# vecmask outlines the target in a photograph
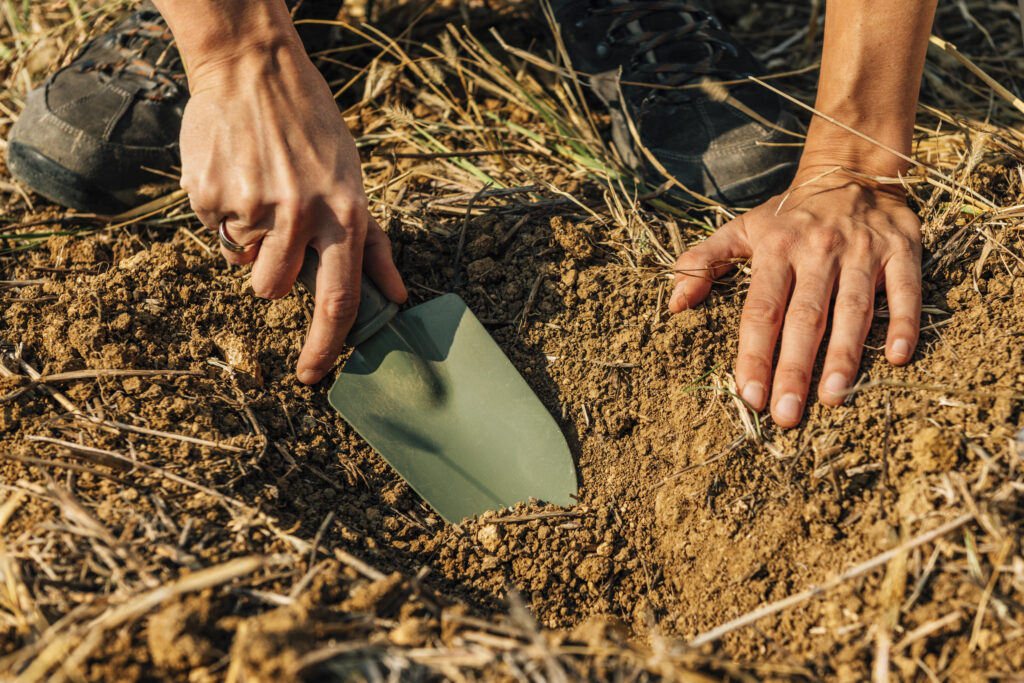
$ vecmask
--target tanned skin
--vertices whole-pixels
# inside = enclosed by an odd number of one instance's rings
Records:
[[[407,293],[391,260],[389,240],[369,214],[355,144],[322,77],[308,59],[282,0],[155,0],[175,36],[187,66],[191,94],[181,131],[182,182],[201,221],[214,230],[225,217],[228,236],[247,247],[243,253],[221,252],[231,264],[253,263],[253,287],[257,295],[273,298],[286,295],[298,274],[307,245],[320,251],[315,314],[296,371],[301,382],[317,383],[335,363],[357,308],[360,273],[364,270],[390,299],[403,302]],[[907,161],[819,117],[813,118],[798,171],[789,190],[727,224],[679,258],[670,308],[675,313],[701,303],[732,260],[749,259],[753,276],[740,323],[740,344],[734,372],[743,398],[758,411],[770,405],[773,418],[783,428],[799,424],[806,406],[814,362],[831,312],[832,329],[817,398],[827,405],[838,405],[855,379],[873,314],[875,291],[884,286],[890,309],[886,356],[895,365],[909,361],[918,340],[921,303],[920,225],[897,185],[882,185],[863,176],[892,178],[907,172]],[[832,0],[827,4],[824,47],[816,109],[903,154],[909,154],[920,81],[936,0]],[[773,373],[772,359],[781,334],[781,350]]]
[[[900,366],[910,360],[918,339],[921,306],[920,221],[907,207],[899,185],[879,184],[862,176],[893,178],[908,171],[907,161],[816,115],[811,124],[798,170],[789,190],[721,227],[715,234],[677,259],[676,285],[668,305],[674,313],[699,304],[709,295],[711,280],[729,271],[729,259],[750,259],[751,281],[741,318],[735,376],[742,397],[758,412],[770,404],[772,417],[782,428],[798,425],[806,406],[814,362],[831,312],[831,333],[817,396],[822,403],[839,406],[856,377],[864,343],[872,321],[875,291],[884,286],[890,314],[885,354],[889,361]],[[815,109],[904,155],[909,155],[920,82],[936,0],[829,0],[826,11],[824,48]],[[772,361],[781,331],[781,349],[773,374]]]
[[[367,210],[359,157],[353,140],[327,84],[307,56],[283,0],[157,0],[156,5],[169,24],[187,68],[190,92],[180,136],[182,183],[200,220],[214,231],[225,217],[227,235],[247,249],[239,254],[222,249],[223,258],[236,265],[252,263],[252,287],[259,297],[278,298],[288,294],[301,268],[307,245],[319,251],[315,311],[296,371],[301,382],[317,383],[334,365],[358,308],[361,274],[364,270],[388,298],[400,303],[406,299],[406,290],[392,261],[390,242]]]

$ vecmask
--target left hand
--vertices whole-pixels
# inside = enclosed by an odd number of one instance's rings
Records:
[[[675,313],[697,305],[707,297],[713,281],[732,268],[736,259],[750,259],[751,279],[741,318],[735,376],[742,398],[758,412],[768,404],[771,383],[771,415],[778,425],[786,428],[798,425],[805,409],[814,364],[834,300],[831,333],[817,394],[820,402],[836,407],[856,378],[864,344],[873,318],[875,292],[884,285],[890,309],[885,358],[899,366],[910,360],[919,335],[921,304],[921,264],[920,223],[898,192],[839,172],[820,177],[801,172],[788,191],[731,221],[676,260],[675,287],[668,306]],[[773,380],[772,361],[780,331],[783,337]]]

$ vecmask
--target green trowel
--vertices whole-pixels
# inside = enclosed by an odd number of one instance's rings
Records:
[[[450,293],[402,311],[363,276],[358,315],[345,343],[355,348],[329,391],[329,404],[448,522],[457,523],[468,517],[533,499],[567,506],[573,504],[577,486],[576,474],[567,443],[551,415],[460,297]],[[299,280],[313,293],[318,258],[309,250]]]

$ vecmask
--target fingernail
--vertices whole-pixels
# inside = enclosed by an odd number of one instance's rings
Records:
[[[673,290],[669,300],[670,306],[675,307],[679,307],[679,299],[683,297],[684,283],[680,282],[676,284]]]
[[[801,412],[802,401],[798,395],[790,393],[782,396],[777,403],[775,407],[775,412],[779,421],[786,423],[795,423],[799,421]]]
[[[766,394],[764,385],[756,381],[750,381],[745,384],[741,392],[741,397],[755,410],[759,411],[764,405]]]
[[[892,354],[895,359],[902,361],[909,359],[910,355],[910,345],[905,339],[896,339],[892,345]]]
[[[298,379],[303,383],[308,385],[315,384],[318,380],[316,373],[313,371],[308,369],[297,372]]]
[[[823,386],[824,392],[837,396],[842,396],[843,392],[847,389],[847,379],[840,373],[837,372],[830,375],[826,380]]]

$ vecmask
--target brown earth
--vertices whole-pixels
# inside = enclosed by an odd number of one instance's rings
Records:
[[[310,389],[292,376],[311,306],[305,292],[272,302],[253,297],[245,269],[230,269],[210,248],[217,240],[183,215],[48,240],[41,248],[0,257],[0,359],[15,377],[0,378],[0,673],[62,674],[87,680],[277,680],[367,677],[381,670],[405,677],[591,679],[633,676],[683,678],[691,670],[719,679],[868,679],[877,666],[902,680],[1007,680],[1024,669],[1024,558],[1020,544],[1024,455],[1024,266],[1019,217],[980,213],[962,197],[916,189],[925,238],[925,329],[911,365],[895,369],[883,359],[884,297],[867,346],[860,385],[840,409],[812,404],[802,426],[785,432],[755,418],[729,393],[745,276],[729,277],[702,307],[674,317],[666,312],[665,246],[675,242],[668,214],[634,207],[625,222],[603,210],[607,187],[553,162],[542,177],[586,209],[547,189],[526,200],[482,200],[469,220],[467,204],[431,205],[435,197],[472,186],[451,163],[373,159],[365,165],[403,273],[415,304],[456,287],[555,417],[578,463],[581,503],[567,511],[533,504],[446,526],[328,406],[328,381]],[[955,161],[965,184],[1010,206],[1023,197],[1020,139],[987,129],[966,167]],[[971,522],[723,637],[693,654],[684,643],[729,620],[827,581],[966,512]],[[191,374],[119,376],[90,373],[44,385],[30,383],[18,358],[45,375],[90,370],[177,370]],[[445,120],[448,110],[396,78],[396,88],[418,120]],[[483,106],[553,136],[538,118],[495,97]],[[367,106],[349,118],[361,140],[385,126]],[[513,185],[535,177],[503,156],[493,163]],[[7,211],[31,220],[18,192],[4,190]],[[700,238],[696,220],[682,229],[686,243]]]
[[[308,303],[301,295],[271,302],[253,298],[244,278],[183,236],[116,234],[50,240],[45,249],[16,261],[3,277],[46,281],[8,291],[0,343],[46,374],[94,368],[193,369],[196,376],[104,378],[68,382],[62,389],[75,406],[92,415],[238,447],[242,452],[98,429],[75,419],[37,388],[2,403],[0,451],[13,458],[48,458],[56,467],[37,468],[7,459],[0,466],[4,482],[33,481],[43,485],[8,523],[6,537],[17,538],[54,518],[57,491],[74,492],[116,552],[109,579],[165,580],[180,570],[247,555],[290,551],[286,534],[352,553],[382,571],[420,577],[427,589],[483,615],[502,610],[507,589],[516,588],[542,626],[571,629],[598,615],[645,640],[653,629],[685,639],[759,606],[816,584],[930,526],[966,491],[964,482],[1018,465],[1016,454],[994,466],[1022,426],[1020,401],[988,396],[1024,388],[1024,284],[1019,266],[990,257],[978,278],[961,271],[930,283],[925,302],[941,309],[909,369],[890,368],[877,350],[868,350],[863,371],[872,378],[949,387],[935,392],[896,386],[864,389],[837,410],[814,405],[801,428],[782,433],[763,423],[764,441],[747,440],[737,404],[725,391],[742,291],[721,289],[707,306],[673,318],[657,306],[663,282],[619,265],[577,218],[538,216],[498,250],[512,219],[492,214],[470,221],[463,295],[561,424],[577,458],[582,486],[579,507],[558,516],[510,522],[490,518],[445,526],[326,404],[326,384],[307,389],[290,374],[301,343]],[[287,591],[308,567],[286,567],[253,584],[176,600],[96,653],[94,665],[128,677],[207,666],[238,650],[231,665],[288,669],[317,639],[346,629],[339,616],[371,610],[405,581],[401,576],[359,588],[357,572],[331,560],[292,606],[262,615],[261,594]],[[722,652],[739,661],[767,661],[817,675],[852,681],[869,675],[870,648],[893,603],[882,575],[863,575],[829,595],[725,637]],[[922,639],[894,663],[909,674],[917,657],[934,671],[1020,670],[1024,648],[1003,634],[995,616],[983,620],[985,648],[972,654],[963,649],[982,587],[955,573],[938,573],[898,619],[900,634],[958,610],[964,614],[934,640]],[[452,262],[452,241],[401,228],[393,231],[399,265],[412,285],[412,304],[446,288],[454,270],[425,265]],[[244,504],[245,512],[150,473],[108,467],[29,437],[45,436],[116,451],[209,487]],[[440,633],[436,612],[400,596],[376,615],[391,622],[390,642],[417,646]],[[32,570],[25,580],[54,606],[81,600],[65,585]],[[536,279],[542,281],[522,331],[514,324]],[[245,515],[256,509],[276,522],[277,538]],[[63,553],[42,549],[51,573],[63,576]],[[885,329],[879,323],[867,345],[880,347]],[[948,556],[963,550],[952,540],[935,551]],[[926,556],[904,558],[920,575]],[[95,538],[77,537],[87,557]],[[61,470],[66,461],[87,465],[82,471]],[[63,509],[63,525],[84,525]],[[934,245],[945,228],[932,226]]]

